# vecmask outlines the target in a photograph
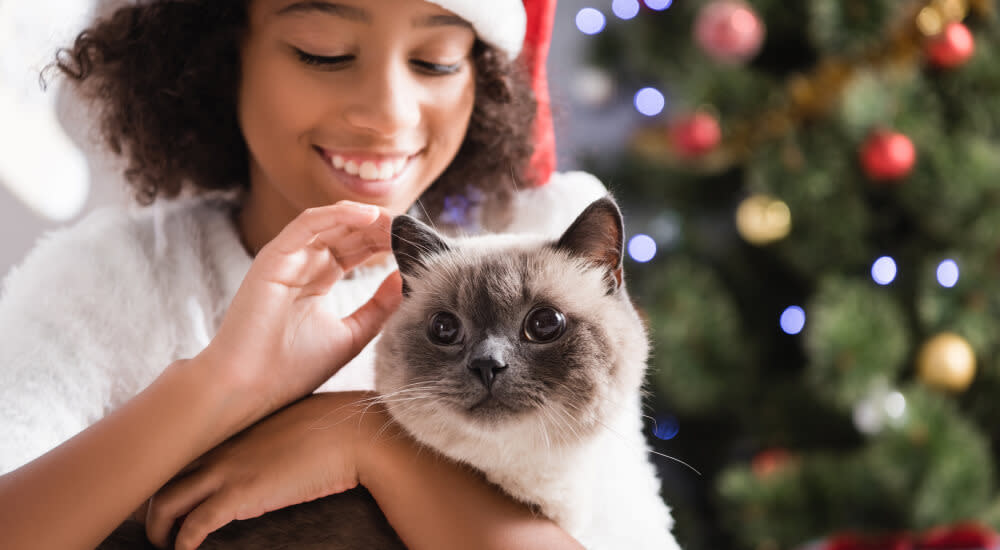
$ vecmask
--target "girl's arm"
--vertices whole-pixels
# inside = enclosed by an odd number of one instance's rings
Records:
[[[177,550],[195,549],[208,534],[233,520],[256,517],[270,511],[341,492],[363,483],[376,499],[387,518],[409,548],[458,549],[577,549],[581,546],[553,522],[533,514],[529,508],[510,499],[476,473],[418,445],[399,428],[371,393],[324,393],[312,395],[272,415],[204,456],[188,474],[172,483],[153,497],[145,529],[156,546],[167,547],[174,522],[182,522],[174,545]]]
[[[419,445],[395,427],[389,434],[374,438],[359,466],[360,481],[374,497],[391,524],[410,549],[460,550],[474,548],[486,550],[579,549],[584,547],[553,522],[535,513],[491,485],[479,474]]]
[[[234,414],[230,397],[241,389],[225,379],[207,375],[215,370],[195,359],[171,364],[154,383],[122,407],[47,454],[20,468],[0,477],[0,547],[7,549],[62,548],[92,549],[126,517],[184,466],[248,422],[247,418]]]

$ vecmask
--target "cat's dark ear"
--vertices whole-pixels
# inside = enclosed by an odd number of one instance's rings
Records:
[[[592,264],[606,271],[610,294],[622,287],[622,266],[624,242],[624,227],[621,213],[615,202],[609,197],[603,197],[590,204],[576,219],[564,233],[557,243],[556,248],[587,260]]]
[[[391,247],[401,274],[404,278],[403,293],[407,295],[409,290],[406,281],[406,276],[412,275],[417,269],[425,265],[424,261],[428,255],[441,252],[447,251],[449,248],[445,241],[431,228],[414,218],[407,215],[401,215],[394,218],[391,227]]]

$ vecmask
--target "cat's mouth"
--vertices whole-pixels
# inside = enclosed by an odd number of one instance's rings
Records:
[[[520,409],[490,392],[480,400],[470,406],[467,411],[477,416],[486,415],[494,417],[500,415],[511,415],[517,413]]]

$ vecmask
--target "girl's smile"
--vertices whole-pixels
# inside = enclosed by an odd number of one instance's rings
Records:
[[[323,148],[314,146],[322,161],[329,166],[333,175],[343,185],[354,192],[374,200],[384,199],[395,191],[406,177],[411,161],[420,154],[421,150],[412,153],[402,152],[373,152]]]

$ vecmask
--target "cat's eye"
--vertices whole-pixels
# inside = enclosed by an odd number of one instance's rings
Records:
[[[427,333],[429,339],[435,344],[444,346],[453,345],[460,343],[462,335],[460,320],[453,314],[448,312],[439,312],[432,315],[428,324]]]
[[[544,343],[551,342],[559,338],[565,330],[566,326],[566,318],[562,313],[552,307],[545,306],[535,308],[526,316],[523,329],[524,336],[527,340],[537,343]]]

